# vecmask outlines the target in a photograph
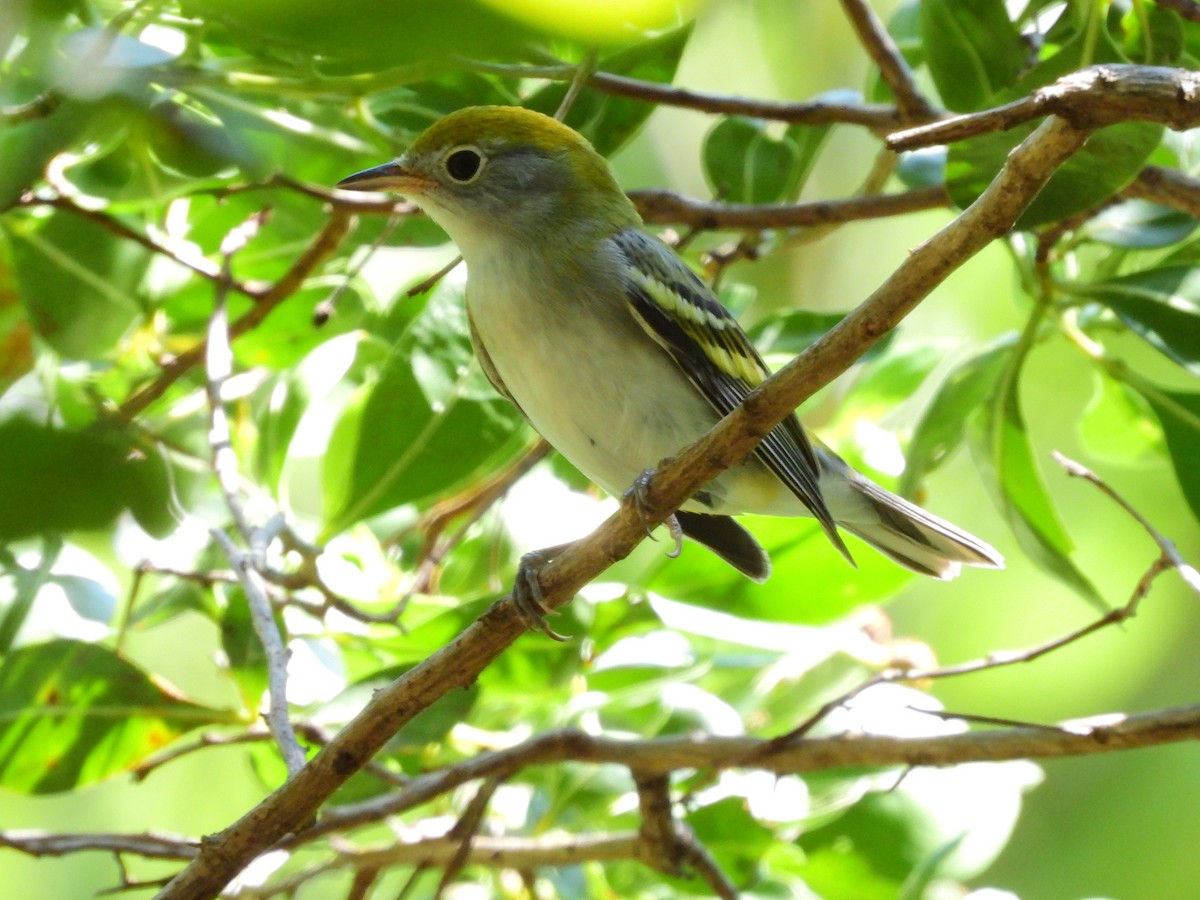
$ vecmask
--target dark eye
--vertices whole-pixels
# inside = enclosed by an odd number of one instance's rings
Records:
[[[464,183],[471,181],[477,174],[482,166],[483,160],[481,154],[473,148],[459,148],[449,154],[445,161],[445,169],[454,180]]]

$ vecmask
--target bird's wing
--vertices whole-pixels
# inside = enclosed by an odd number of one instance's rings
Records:
[[[728,414],[771,373],[735,318],[719,302],[711,290],[673,252],[652,237],[635,229],[619,232],[612,240],[626,261],[629,274],[625,294],[633,315],[655,341],[661,345],[721,416]],[[758,446],[755,454],[780,478],[817,518],[836,545],[845,552],[819,488],[819,465],[814,448],[795,414],[777,425]]]
[[[523,417],[528,420],[520,406],[511,395],[496,368],[482,341],[479,336],[468,307],[467,312],[470,339],[473,347],[474,353],[484,374],[495,390],[512,404]]]

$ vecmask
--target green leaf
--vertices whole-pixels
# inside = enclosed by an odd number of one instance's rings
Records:
[[[738,117],[730,117],[721,121],[710,131],[705,140],[702,160],[706,177],[713,192],[726,202],[761,204],[779,202],[792,196],[803,172],[802,152],[800,146],[786,133],[778,139],[769,136],[767,123],[760,120]]]
[[[924,478],[936,470],[963,441],[966,420],[990,394],[997,380],[1011,359],[1016,335],[1010,334],[978,355],[961,364],[946,378],[919,421],[906,453],[906,464],[899,488],[901,494],[909,498],[915,494]]]
[[[1012,84],[1026,63],[1027,48],[1018,30],[1009,19],[1003,0],[922,0],[920,7],[920,31],[929,69],[942,100],[949,109],[960,112],[974,111],[989,105],[989,99],[1001,89]]]
[[[686,821],[695,833],[701,844],[715,856],[719,865],[738,884],[745,884],[751,879],[764,852],[775,840],[773,833],[757,821],[746,808],[744,798],[729,797],[694,810],[687,815]]]
[[[10,243],[5,232],[0,228],[0,397],[19,379],[32,369],[35,357],[33,334],[26,309],[23,305],[13,263]]]
[[[1200,457],[1200,393],[1188,393],[1163,391],[1141,383],[1135,386],[1147,400],[1161,423],[1165,440],[1176,475],[1184,496],[1196,519],[1200,522],[1200,466],[1196,465]]]
[[[1163,6],[1148,4],[1136,4],[1121,18],[1121,25],[1124,33],[1123,50],[1132,61],[1147,65],[1170,66],[1178,64],[1184,48],[1184,34],[1183,21],[1178,14]]]
[[[0,542],[40,534],[102,528],[110,524],[119,512],[128,508],[145,528],[162,536],[175,523],[169,509],[169,494],[165,466],[157,456],[143,454],[119,435],[96,428],[83,430],[60,429],[39,425],[22,416],[0,422],[0,498]]]
[[[441,495],[494,468],[524,445],[523,426],[513,407],[498,397],[479,371],[470,344],[461,282],[443,279],[420,316],[412,322],[377,378],[357,391],[334,428],[324,466],[326,536],[336,533],[353,523],[402,504]]]
[[[1169,266],[1134,273],[1083,287],[1080,293],[1101,303],[1111,309],[1136,333],[1161,352],[1194,374],[1200,375],[1200,270],[1184,266]]]
[[[63,547],[62,536],[52,535],[44,538],[41,558],[36,568],[31,570],[22,567],[6,548],[0,547],[0,570],[11,576],[15,582],[15,593],[0,619],[0,655],[6,654],[12,646],[13,641],[32,608],[37,595],[43,586],[52,579],[51,571]]]
[[[91,784],[128,770],[188,731],[206,725],[236,721],[229,713],[187,701],[154,680],[149,674],[103,647],[72,640],[62,640],[21,648],[8,655],[0,667],[0,786],[33,795],[65,791]]]
[[[1179,243],[1195,230],[1200,221],[1189,214],[1150,202],[1135,199],[1108,208],[1087,222],[1076,233],[1076,238],[1132,249],[1151,249],[1165,247]]]
[[[1093,207],[1128,185],[1160,142],[1163,127],[1145,122],[1126,122],[1097,130],[1084,147],[1060,167],[1018,220],[1016,229],[1024,229],[1059,220]],[[976,200],[997,175],[1012,149],[1036,129],[1037,123],[1027,123],[1007,131],[991,133],[953,144],[949,149],[946,174],[948,190],[954,203],[963,209]],[[1101,38],[1092,45],[1081,31],[1054,55],[1021,78],[1019,82],[989,98],[986,105],[993,106],[1021,98],[1033,90],[1089,64],[1126,61],[1101,28]]]
[[[72,359],[91,359],[110,355],[119,339],[142,313],[145,304],[139,287],[150,262],[149,251],[79,216],[59,212],[39,220],[28,219],[9,232],[13,237],[13,260],[21,295],[34,328],[59,354]]]
[[[1059,519],[1037,468],[1017,396],[1017,386],[1020,360],[1015,358],[988,402],[967,419],[968,441],[981,470],[990,470],[991,477],[986,480],[999,510],[1003,513],[1019,544],[1035,563],[1079,593],[1086,601],[1107,612],[1107,607],[1096,589],[1070,558],[1073,546]]]
[[[655,109],[651,103],[588,90],[579,94],[564,121],[585,136],[602,156],[610,156],[631,137]],[[599,71],[636,79],[670,84],[674,76],[693,27],[689,24],[620,51],[599,60]],[[524,105],[549,115],[554,115],[570,87],[564,83],[551,83],[532,94],[524,101]]]
[[[1102,461],[1125,465],[1135,464],[1150,457],[1156,451],[1161,451],[1163,443],[1162,431],[1156,422],[1153,412],[1142,395],[1125,383],[1101,373],[1096,376],[1096,387],[1079,423],[1079,436],[1089,455]]]

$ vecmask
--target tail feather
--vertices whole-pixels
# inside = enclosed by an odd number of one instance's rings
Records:
[[[685,535],[707,547],[728,563],[756,582],[764,582],[771,573],[771,562],[766,552],[749,532],[730,517],[680,511],[676,511],[676,518]]]
[[[898,563],[918,573],[945,580],[955,577],[964,565],[992,568],[1004,568],[1004,558],[990,545],[946,521],[889,492],[863,477],[857,475],[848,482],[857,496],[847,515],[842,515],[843,510],[834,508],[839,526],[858,536]]]

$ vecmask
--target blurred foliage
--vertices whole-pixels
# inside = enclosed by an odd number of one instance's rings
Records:
[[[197,729],[234,736],[256,723],[267,678],[244,600],[206,529],[231,526],[211,468],[203,365],[176,365],[205,339],[225,237],[255,212],[271,211],[258,233],[230,262],[237,371],[224,390],[249,514],[283,513],[295,532],[322,545],[319,556],[273,546],[269,565],[295,578],[271,586],[292,655],[290,698],[295,718],[333,729],[355,714],[375,688],[450,642],[511,580],[518,554],[588,527],[604,508],[563,460],[542,462],[492,511],[471,505],[533,442],[520,417],[489,388],[470,352],[458,270],[429,287],[428,278],[453,257],[440,231],[420,217],[370,217],[284,297],[263,288],[288,273],[329,219],[328,186],[390,156],[447,111],[478,103],[519,103],[553,113],[565,95],[571,68],[594,48],[600,71],[668,84],[691,53],[692,15],[729,15],[730,3],[523,4],[499,0],[119,3],[8,0],[0,27],[0,791],[68,795],[127,772]],[[1025,398],[1056,393],[1036,380],[1038,354],[1067,348],[1070,374],[1095,380],[1095,397],[1068,412],[1092,465],[1147,470],[1163,489],[1151,520],[1200,517],[1200,287],[1194,217],[1118,194],[1148,162],[1196,173],[1196,136],[1135,123],[1107,127],[1058,173],[1006,242],[1016,313],[1003,319],[984,307],[1006,296],[991,283],[955,298],[965,333],[934,337],[901,327],[815,403],[825,439],[879,480],[918,497],[966,447],[1014,542],[1043,575],[1093,603],[1121,602],[1136,561],[1118,584],[1099,580],[1075,548],[1072,517],[1043,474],[1044,418]],[[768,586],[753,585],[695,546],[675,561],[646,546],[575,601],[555,627],[580,638],[561,646],[534,634],[519,641],[468,690],[449,693],[400,732],[377,760],[395,773],[415,774],[561,725],[635,736],[784,732],[888,661],[932,652],[846,618],[865,604],[888,604],[915,578],[857,544],[853,571],[807,521],[753,521],[777,568]],[[748,897],[938,897],[978,881],[1006,844],[1038,769],[1018,762],[930,772],[830,772],[802,779],[729,772],[712,782],[686,775],[687,822]],[[954,112],[990,108],[1097,61],[1200,67],[1200,25],[1144,0],[1024,4],[909,0],[889,18],[893,36],[937,101]],[[843,161],[828,151],[851,126],[784,126],[739,117],[715,117],[699,147],[672,136],[664,177],[686,156],[718,199],[742,203],[789,203]],[[632,785],[605,769],[547,766],[519,774],[494,799],[487,826],[525,835],[634,827]],[[943,183],[960,208],[978,196],[1032,125],[901,158],[897,173],[909,184]],[[798,353],[843,314],[759,304],[753,265],[724,270],[721,290],[769,358]],[[886,687],[865,692],[822,726],[908,736],[953,732],[927,692]],[[555,897],[704,895],[705,885],[629,862],[539,872]],[[648,144],[637,139],[653,105],[585,89],[566,117],[608,156],[627,146],[653,172]],[[257,743],[230,752],[266,793],[283,777],[274,748]],[[467,799],[454,793],[405,813],[406,827],[461,813]],[[822,86],[829,102],[889,99],[876,74],[861,89]],[[377,797],[391,782],[360,773],[335,801]],[[518,895],[496,872],[469,869],[461,875],[497,897]],[[220,827],[245,811],[234,799],[191,831]],[[698,267],[727,235],[705,235],[687,246]],[[760,235],[758,253],[818,236]],[[779,3],[761,0],[753,10],[770,23],[790,21]],[[564,78],[522,77],[524,65],[558,67]],[[328,875],[299,896],[327,896],[340,876]],[[173,648],[200,662],[207,676],[186,675]]]

